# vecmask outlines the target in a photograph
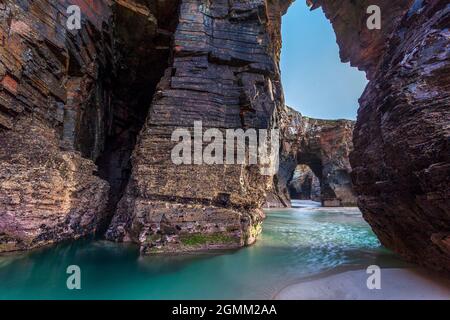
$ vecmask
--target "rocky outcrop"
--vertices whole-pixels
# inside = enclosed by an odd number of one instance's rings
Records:
[[[221,164],[211,165],[204,162],[178,165],[171,160],[171,151],[178,142],[170,140],[172,133],[179,127],[192,130],[195,121],[201,121],[203,132],[209,128],[222,130],[240,128],[270,129],[277,126],[276,114],[282,100],[282,94],[278,68],[280,18],[281,14],[277,0],[270,3],[263,1],[215,1],[183,0],[180,5],[179,22],[174,35],[173,54],[170,64],[159,84],[146,122],[133,155],[133,169],[128,186],[106,235],[108,239],[119,241],[132,241],[140,244],[142,252],[189,251],[216,248],[235,248],[254,242],[264,216],[261,207],[264,200],[264,193],[272,181],[270,176],[261,175],[258,164]]]
[[[353,149],[352,134],[354,122],[349,120],[324,120],[305,117],[293,109],[286,107],[281,113],[281,138],[280,165],[278,173],[274,178],[273,190],[269,191],[266,206],[271,207],[290,207],[290,198],[288,188],[296,168],[300,163],[309,166],[321,183],[321,201],[324,206],[356,206],[356,197],[353,193],[350,174],[351,170],[349,155]]]
[[[111,9],[101,1],[94,7],[86,6],[83,1],[71,1],[80,4],[85,11],[84,28],[78,32],[71,33],[65,26],[66,9],[69,2],[37,1],[1,1],[0,6],[0,251],[7,251],[30,248],[66,239],[72,239],[94,233],[103,219],[109,187],[107,183],[94,175],[96,168],[92,158],[82,156],[98,154],[101,148],[101,138],[97,120],[103,111],[100,106],[108,96],[102,79],[107,79],[106,64],[110,57],[111,40],[109,30],[104,28],[110,19]],[[91,133],[87,140],[87,132]]]
[[[449,84],[450,80],[449,37],[448,31],[450,6],[446,0],[376,1],[333,1],[319,0],[314,2],[316,7],[321,6],[333,25],[341,51],[341,58],[366,71],[371,80],[361,98],[357,121],[354,132],[354,151],[351,158],[353,185],[358,196],[358,204],[365,218],[384,245],[411,261],[436,270],[450,271],[450,253],[449,249],[450,229],[449,178],[450,174],[449,149]],[[382,14],[382,30],[369,32],[364,26],[365,9],[370,4],[379,4]]]
[[[359,196],[359,205],[365,217],[383,244],[399,253],[409,260],[434,269],[450,271],[450,119],[450,36],[449,32],[450,6],[447,1],[423,1],[417,3],[404,17],[390,40],[388,49],[377,71],[362,96],[354,136],[355,150],[351,158],[354,185]]]
[[[130,158],[136,139],[145,119],[154,90],[167,65],[172,34],[177,22],[178,1],[166,1],[164,5],[155,3],[150,6],[131,1],[64,1],[37,0],[33,1],[3,1],[0,5],[0,245],[0,251],[24,249],[104,231],[109,222],[128,180],[130,169]],[[72,30],[66,26],[69,5],[77,5],[81,10],[81,28]],[[130,28],[141,30],[138,34],[129,32]]]
[[[88,2],[39,0],[22,2],[6,1],[1,5],[0,97],[1,151],[2,202],[0,240],[2,251],[28,248],[70,238],[91,234],[109,224],[111,217],[115,215],[107,233],[108,239],[140,242],[143,252],[171,250],[195,250],[213,247],[237,247],[253,242],[260,229],[264,191],[272,181],[270,177],[260,175],[258,165],[236,165],[217,167],[203,165],[180,168],[170,162],[171,132],[178,126],[192,127],[194,120],[202,120],[204,128],[272,128],[277,125],[276,111],[283,100],[278,70],[281,13],[288,7],[285,2],[245,1],[133,1],[129,0]],[[82,13],[82,28],[68,32],[66,9],[70,4],[79,5]],[[136,149],[136,139],[145,121]],[[90,203],[89,210],[80,203]],[[21,158],[21,167],[14,162]],[[21,142],[13,147],[11,141]],[[37,189],[30,193],[30,185]]]

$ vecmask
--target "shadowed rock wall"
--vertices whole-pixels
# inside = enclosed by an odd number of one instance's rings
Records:
[[[321,5],[334,28],[341,51],[341,58],[366,71],[371,80],[360,100],[360,106],[354,132],[354,151],[351,156],[352,180],[359,200],[358,204],[365,218],[384,245],[411,261],[436,270],[450,271],[450,188],[449,135],[450,113],[449,104],[450,66],[449,34],[450,4],[445,0],[387,1],[332,1],[320,0],[315,2],[317,7]],[[365,9],[370,4],[380,5],[382,16],[381,30],[371,32],[365,28]]]
[[[450,61],[449,38],[450,6],[448,1],[424,1],[422,6],[417,6],[406,15],[393,35],[388,49],[377,72],[362,96],[354,136],[355,150],[351,157],[354,184],[359,197],[359,205],[365,217],[383,244],[410,260],[433,269],[450,271],[450,129]]]

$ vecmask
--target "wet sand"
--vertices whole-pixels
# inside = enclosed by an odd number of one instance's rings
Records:
[[[429,272],[419,269],[409,269],[389,268],[387,269],[381,269],[381,289],[368,289],[367,284],[367,280],[370,274],[367,274],[365,269],[347,271],[333,275],[325,274],[321,277],[304,281],[290,285],[281,290],[274,299],[285,300],[397,300],[450,300],[450,280],[441,275],[431,274]]]

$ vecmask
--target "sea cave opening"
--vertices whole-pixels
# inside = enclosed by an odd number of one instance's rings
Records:
[[[317,202],[321,202],[321,191],[320,180],[314,173],[308,165],[301,164],[296,166],[291,180],[288,185],[288,189],[291,200],[311,200]]]
[[[101,225],[105,228],[99,231],[101,235],[106,229],[126,188],[132,169],[131,157],[139,134],[148,115],[157,86],[169,65],[171,44],[178,20],[178,8],[177,1],[170,1],[166,3],[142,1],[142,6],[138,2],[134,8],[120,5],[115,5],[114,20],[115,48],[117,53],[116,62],[116,70],[110,85],[111,95],[109,106],[105,109],[104,124],[104,138],[103,148],[96,160],[98,168],[98,175],[109,183],[110,189],[106,217],[106,221]]]

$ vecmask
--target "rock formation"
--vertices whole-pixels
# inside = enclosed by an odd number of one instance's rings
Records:
[[[450,271],[450,91],[450,36],[448,28],[450,24],[450,4],[446,1],[425,1],[416,3],[403,18],[391,39],[387,50],[378,68],[360,100],[361,105],[354,134],[355,150],[351,157],[354,184],[359,197],[359,205],[365,217],[383,244],[410,260],[433,269]]]
[[[341,51],[341,58],[366,71],[371,80],[361,98],[357,121],[354,132],[354,151],[351,156],[353,186],[359,196],[358,204],[365,218],[384,245],[411,261],[436,270],[450,271],[450,195],[449,178],[450,174],[449,129],[450,118],[449,99],[450,68],[449,33],[450,6],[446,0],[374,1],[333,1],[319,0],[314,2],[315,7],[321,6],[333,25]],[[380,5],[383,19],[381,30],[371,32],[363,26],[365,10],[370,3]]]
[[[70,33],[63,22],[68,2],[61,1],[55,4],[51,1],[1,1],[0,6],[0,251],[6,251],[29,248],[67,239],[71,239],[94,233],[103,219],[109,187],[107,183],[95,175],[96,167],[92,160],[101,148],[101,136],[98,118],[104,110],[98,107],[108,98],[104,83],[108,77],[105,73],[110,56],[110,34],[103,27],[110,17],[109,6],[82,7],[86,15],[84,28],[77,33]]]
[[[289,194],[291,199],[321,201],[320,181],[315,175],[311,169],[306,165],[298,165],[295,170],[291,181],[289,182],[288,187]]]
[[[24,249],[107,230],[109,240],[139,242],[143,253],[237,247],[253,242],[260,229],[263,202],[288,204],[287,185],[298,163],[307,163],[322,181],[323,201],[346,203],[350,195],[341,185],[348,185],[348,162],[342,161],[351,149],[349,138],[353,124],[343,121],[332,122],[306,118],[284,107],[278,64],[281,45],[280,22],[291,0],[181,0],[177,1],[111,0],[19,0],[1,0],[0,5],[0,251]],[[370,82],[363,95],[354,134],[354,151],[351,157],[353,182],[363,214],[383,243],[408,259],[434,269],[450,271],[449,144],[449,5],[447,0],[360,0],[307,0],[313,8],[322,8],[332,24],[341,50],[341,59],[367,72]],[[171,133],[177,127],[192,128],[194,121],[202,121],[204,128],[281,129],[280,172],[274,177],[259,175],[260,165],[178,166],[170,161]],[[83,13],[82,29],[69,31],[65,26],[68,4],[79,5]],[[373,4],[380,6],[382,14],[382,30],[370,30],[366,27],[367,7]]]
[[[0,3],[0,251],[31,248],[66,239],[89,235],[105,229],[128,179],[130,168],[130,155],[147,113],[154,89],[167,66],[171,37],[176,19],[177,1],[167,1],[165,6],[154,5],[150,8],[130,1],[56,1],[44,0],[16,2],[7,0]],[[82,13],[82,29],[69,30],[67,26],[67,9],[71,4],[78,5]],[[139,29],[140,33],[130,33],[129,29]]]
[[[0,2],[0,58],[0,141],[1,180],[0,201],[0,251],[24,249],[98,232],[108,227],[107,239],[138,242],[143,252],[238,247],[253,242],[260,230],[264,192],[272,182],[272,178],[260,174],[260,166],[247,164],[215,166],[207,165],[177,166],[170,161],[171,133],[177,127],[192,127],[195,120],[203,121],[203,128],[244,128],[269,129],[277,126],[277,111],[283,99],[278,69],[281,15],[288,8],[286,3],[258,1],[134,1],[128,0],[64,1],[5,1]],[[79,5],[82,13],[82,29],[69,31],[66,26],[67,8],[70,4]]]
[[[353,193],[350,174],[351,170],[349,155],[353,148],[352,137],[354,122],[349,120],[324,120],[305,117],[293,109],[287,107],[281,111],[281,139],[280,164],[278,173],[274,178],[273,189],[268,192],[266,207],[290,207],[290,198],[288,188],[296,168],[300,163],[309,166],[321,183],[321,201],[324,206],[356,206],[356,197]]]
[[[222,131],[235,128],[269,129],[276,126],[276,112],[281,104],[281,88],[277,63],[279,49],[280,10],[275,0],[270,6],[264,1],[217,1],[181,0],[179,12],[179,22],[174,35],[172,64],[166,71],[158,86],[150,111],[133,155],[131,177],[124,196],[118,206],[117,212],[106,234],[107,239],[140,243],[142,252],[155,252],[239,247],[253,242],[259,232],[263,214],[261,206],[264,201],[264,191],[270,186],[271,177],[261,175],[257,165],[204,164],[176,165],[171,158],[171,151],[178,141],[171,141],[171,134],[179,127],[191,129],[196,121],[202,121],[203,132],[209,128],[217,128]]]

